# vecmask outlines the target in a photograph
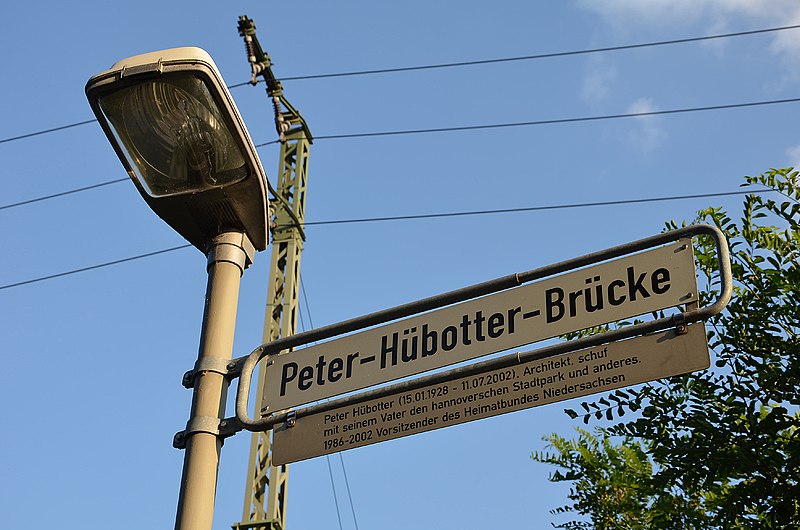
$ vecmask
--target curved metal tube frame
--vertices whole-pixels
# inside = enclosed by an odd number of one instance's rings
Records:
[[[443,382],[456,377],[463,377],[594,346],[704,320],[721,312],[731,298],[732,290],[732,278],[728,245],[723,233],[716,226],[697,224],[528,271],[514,274],[377,312],[263,344],[246,356],[234,361],[242,367],[235,405],[236,419],[241,427],[250,431],[263,431],[286,421],[289,414],[297,418],[393,394]],[[527,352],[511,354],[382,387],[292,411],[273,413],[261,419],[250,419],[247,410],[253,371],[258,362],[265,357],[296,346],[336,336],[518,286],[525,283],[697,235],[709,235],[715,240],[720,278],[720,293],[713,304],[671,316],[573,340]]]

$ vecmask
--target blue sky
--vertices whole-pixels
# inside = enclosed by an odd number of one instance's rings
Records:
[[[179,382],[196,358],[205,283],[205,260],[196,250],[189,249],[0,291],[0,337],[4,346],[0,396],[7,409],[0,445],[0,510],[6,527],[40,527],[57,520],[65,530],[107,525],[121,530],[172,526],[183,454],[171,447],[171,436],[186,424],[191,394]],[[454,62],[586,49],[798,24],[800,9],[792,0],[485,2],[310,2],[280,5],[270,2],[40,2],[33,8],[7,1],[0,9],[4,80],[0,88],[0,140],[92,118],[83,90],[86,79],[126,56],[177,46],[198,45],[212,54],[228,84],[246,81],[250,74],[236,26],[238,15],[250,15],[281,76]],[[312,148],[307,209],[308,221],[555,205],[736,191],[745,176],[800,161],[795,103],[730,110],[464,132],[317,141]],[[800,95],[800,29],[753,36],[589,55],[405,73],[285,82],[286,95],[320,135],[546,120],[796,98]],[[742,197],[716,198],[439,219],[310,227],[301,269],[309,305],[303,304],[303,325],[317,327],[506,274],[530,269],[660,232],[665,220],[690,220],[697,209],[715,204],[735,211]],[[548,432],[569,433],[574,426],[559,403],[354,450],[343,454],[359,528],[539,528],[560,520],[547,511],[563,502],[566,489],[546,482],[547,468],[528,460]],[[0,211],[4,252],[0,272],[1,286],[180,245],[184,242],[149,210],[128,182]],[[126,176],[97,124],[0,143],[3,179],[2,206]],[[291,467],[288,528],[339,528],[327,463],[323,456]],[[215,528],[226,528],[241,517],[249,436],[241,433],[225,442],[220,472]],[[263,252],[243,278],[234,355],[244,355],[260,343],[269,259]],[[275,139],[271,110],[261,85],[232,91],[256,144]],[[338,455],[332,462],[343,528],[354,528]],[[271,179],[277,167],[277,147],[258,151]]]

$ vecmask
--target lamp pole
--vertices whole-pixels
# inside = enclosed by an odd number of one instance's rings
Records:
[[[184,431],[175,435],[173,446],[186,449],[175,524],[175,530],[211,530],[222,439],[221,432],[229,383],[227,367],[231,359],[240,282],[244,270],[252,263],[256,251],[265,250],[269,242],[268,221],[271,217],[266,194],[266,176],[245,125],[212,58],[201,48],[183,47],[142,54],[118,61],[111,68],[89,79],[85,91],[95,116],[144,200],[170,226],[206,255],[208,278],[198,358],[193,370],[184,376],[184,385],[194,387],[190,416]]]
[[[238,232],[226,232],[216,237],[211,241],[207,255],[208,261],[208,279],[198,358],[196,366],[193,396],[190,418],[184,432],[186,447],[175,526],[175,530],[210,530],[212,526],[219,460],[222,442],[219,432],[220,420],[224,418],[228,381],[223,374],[224,368],[232,357],[233,340],[241,275],[246,267],[252,262],[255,250],[246,236]]]

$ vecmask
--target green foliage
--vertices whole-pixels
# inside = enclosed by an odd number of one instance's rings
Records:
[[[546,438],[554,452],[533,455],[534,460],[561,468],[549,476],[553,482],[571,482],[570,504],[553,511],[559,514],[577,514],[588,518],[590,522],[572,521],[558,526],[564,528],[723,528],[743,529],[800,528],[800,317],[800,185],[796,170],[772,170],[762,175],[746,178],[745,186],[769,187],[781,197],[779,201],[762,194],[745,196],[741,218],[736,223],[719,207],[701,210],[697,220],[717,225],[730,240],[734,296],[724,312],[707,322],[709,343],[717,359],[713,370],[661,380],[581,404],[584,411],[566,410],[569,415],[586,423],[600,418],[617,422],[591,434],[581,429],[576,440],[567,440],[554,434]],[[699,237],[695,251],[704,305],[716,298],[715,288],[719,285],[714,245],[711,241]],[[634,413],[625,422],[620,418],[626,410]],[[638,462],[628,455],[642,455]]]
[[[545,438],[553,452],[532,453],[532,460],[560,467],[548,477],[554,482],[571,481],[572,485],[568,498],[573,502],[550,511],[554,514],[563,514],[573,512],[589,515],[590,521],[570,521],[554,527],[570,530],[584,529],[607,530],[619,529],[634,530],[657,528],[673,528],[696,529],[705,528],[707,519],[698,502],[676,495],[671,487],[661,491],[652,487],[653,465],[647,453],[645,445],[630,437],[623,438],[621,443],[615,443],[614,438],[604,429],[596,428],[594,434],[577,427],[578,438],[569,440],[553,433]]]
[[[614,445],[601,429],[601,436],[595,436],[579,428],[579,438],[570,441],[554,433],[545,438],[556,453],[534,453],[533,458],[537,461],[561,467],[550,476],[551,481],[570,481],[574,483],[569,496],[575,503],[552,510],[555,515],[575,510],[592,515],[591,524],[573,521],[556,527],[568,529],[591,528],[603,529],[626,528],[648,528],[648,516],[649,492],[640,487],[652,473],[652,466],[641,445],[627,438],[626,444]]]

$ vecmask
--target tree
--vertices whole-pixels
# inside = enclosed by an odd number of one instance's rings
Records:
[[[584,517],[556,526],[560,528],[724,528],[743,529],[800,528],[800,236],[800,187],[796,170],[773,170],[755,177],[745,177],[745,186],[763,185],[781,196],[779,201],[758,193],[745,196],[741,219],[734,223],[722,209],[710,208],[699,212],[697,221],[713,223],[727,235],[731,249],[734,296],[724,311],[706,323],[710,346],[716,357],[714,369],[666,379],[616,393],[583,405],[585,413],[566,410],[572,418],[582,418],[585,423],[607,415],[612,424],[589,431],[578,429],[578,439],[568,440],[554,433],[546,437],[550,450],[532,455],[533,459],[559,468],[549,476],[552,482],[571,482],[570,503],[552,511]],[[713,243],[700,238],[695,252],[704,303],[714,299],[718,281]],[[626,412],[634,412],[625,421],[620,418]]]

